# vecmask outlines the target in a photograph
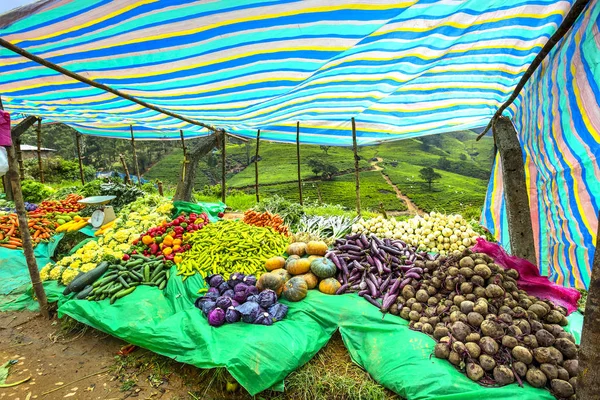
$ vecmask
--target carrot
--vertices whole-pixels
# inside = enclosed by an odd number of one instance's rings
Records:
[[[0,246],[1,247],[7,248],[10,249],[17,249],[17,246],[16,245],[8,244],[1,243]]]

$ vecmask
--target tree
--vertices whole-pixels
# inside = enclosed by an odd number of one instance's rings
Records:
[[[192,193],[198,170],[199,162],[201,158],[212,150],[217,145],[216,134],[207,136],[192,140],[188,147],[187,157],[188,161],[185,171],[186,171],[184,179],[180,179],[175,193],[174,200],[192,201]]]
[[[336,173],[338,172],[338,168],[334,165],[328,162],[315,159],[309,159],[308,164],[314,174],[318,176],[321,175],[321,179],[326,180],[331,180]]]
[[[467,159],[467,157],[463,152],[459,157],[461,161],[466,161]]]
[[[432,147],[442,147],[442,143],[441,136],[439,135],[428,135],[430,136],[425,136],[420,138],[422,144],[423,150],[427,151],[428,150]]]
[[[328,150],[329,150],[331,146],[320,145],[320,149],[324,151],[327,156],[328,154]]]
[[[451,163],[446,157],[443,156],[438,159],[437,166],[438,168],[443,170],[450,171],[452,166]]]
[[[435,172],[435,170],[431,167],[427,167],[423,168],[419,171],[421,179],[422,179],[427,182],[429,186],[429,190],[433,189],[432,188],[432,183],[433,181],[441,179],[442,177],[439,173]]]

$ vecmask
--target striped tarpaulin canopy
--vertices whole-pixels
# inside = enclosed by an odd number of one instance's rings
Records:
[[[318,0],[295,1],[239,0],[203,1],[183,0],[43,0],[31,10],[0,17],[0,37],[40,57],[157,106],[232,133],[253,138],[260,127],[262,139],[295,142],[297,120],[301,126],[301,143],[351,145],[351,117],[356,118],[360,146],[383,141],[481,127],[508,97],[526,69],[560,23],[574,1],[538,0],[368,0],[346,1]],[[86,134],[119,138],[129,136],[129,125],[133,123],[138,139],[178,138],[181,128],[187,138],[207,134],[207,130],[157,112],[72,79],[1,48],[0,53],[0,92],[8,112],[39,115],[46,121],[63,122]]]
[[[520,106],[512,107],[515,126],[523,149],[538,262],[543,274],[548,274],[553,281],[572,287],[587,288],[590,278],[598,225],[597,215],[600,209],[600,62],[600,3],[594,0],[569,33],[551,53],[526,86],[521,96]],[[484,208],[483,222],[507,248],[509,244],[501,164],[497,158],[493,171]]]

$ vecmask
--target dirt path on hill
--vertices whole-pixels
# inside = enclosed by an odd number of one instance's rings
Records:
[[[383,168],[378,164],[384,160],[378,156],[375,161],[371,161],[370,165],[371,165],[374,171],[379,171],[386,182],[393,188],[397,198],[403,201],[407,206],[407,211],[398,213],[388,212],[389,215],[407,215],[405,214],[414,215],[420,215],[424,212],[418,208],[411,200],[410,198],[403,194],[399,189],[390,179],[383,171]]]

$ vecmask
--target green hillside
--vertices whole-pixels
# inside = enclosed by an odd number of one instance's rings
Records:
[[[418,207],[427,211],[434,209],[449,212],[469,212],[482,207],[492,162],[492,140],[488,136],[479,142],[475,141],[476,135],[468,131],[391,142],[375,146],[359,146],[361,176],[361,202],[364,209],[377,209],[382,202],[387,211],[406,211],[406,202],[397,198],[394,187],[384,181],[383,173]],[[355,205],[354,168],[352,149],[337,147],[323,148],[319,146],[305,145],[301,147],[301,174],[303,181],[303,196],[306,201],[339,204],[352,209]],[[294,144],[260,142],[259,178],[261,195],[277,194],[295,201],[299,199],[297,181],[296,148]],[[254,164],[249,162],[255,154],[255,141],[244,144],[229,144],[227,148],[227,185],[229,190],[238,189],[250,193],[254,193]],[[148,179],[158,179],[173,187],[179,178],[183,156],[181,149],[175,148],[149,169],[143,176]],[[220,151],[215,151],[201,161],[195,187],[198,191],[221,182]],[[322,180],[315,175],[308,164],[311,159],[324,161],[336,167],[339,172],[330,180]],[[434,183],[431,191],[419,176],[419,169],[431,166],[443,177]],[[375,171],[375,166],[384,171]]]

